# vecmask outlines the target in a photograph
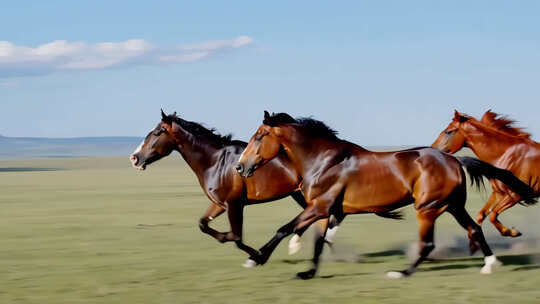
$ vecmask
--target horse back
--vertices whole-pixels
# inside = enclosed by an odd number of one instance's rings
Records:
[[[347,165],[347,167],[355,167],[355,170],[351,170],[347,178],[343,204],[344,212],[349,213],[376,212],[382,212],[394,209],[398,207],[412,203],[413,186],[420,173],[419,167],[416,161],[420,156],[420,152],[413,150],[390,152],[362,152],[355,156],[352,161],[352,165]]]

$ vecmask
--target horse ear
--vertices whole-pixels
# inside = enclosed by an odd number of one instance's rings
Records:
[[[166,121],[164,120],[167,119],[168,116],[167,116],[163,110],[164,109],[161,109],[161,112],[162,120]]]
[[[468,117],[467,116],[460,113],[456,110],[454,112],[454,120],[459,122],[461,123],[466,121],[470,118]]]
[[[166,114],[165,114],[163,110],[161,110],[162,120],[164,122],[168,124],[171,124],[172,122],[171,116],[170,116]]]
[[[271,123],[270,120],[270,116],[269,112],[265,110],[264,113],[264,115],[263,124],[268,125],[272,124]]]
[[[459,119],[461,115],[460,114],[457,110],[454,110],[454,120],[459,120]]]

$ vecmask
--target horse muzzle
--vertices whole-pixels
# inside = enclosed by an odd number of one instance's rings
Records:
[[[144,162],[143,161],[141,165],[141,163],[138,156],[135,155],[131,155],[130,157],[130,161],[133,167],[138,170],[143,171],[146,169],[146,163]]]
[[[256,166],[251,166],[247,167],[245,166],[241,163],[237,163],[237,164],[235,167],[235,169],[242,177],[247,178],[252,176],[256,168]]]

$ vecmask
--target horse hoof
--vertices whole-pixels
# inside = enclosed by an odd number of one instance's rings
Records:
[[[223,243],[227,242],[227,239],[225,234],[221,235],[217,237],[218,242]]]
[[[478,215],[476,219],[477,224],[481,226],[484,220],[485,220],[485,216],[481,215]]]
[[[499,260],[498,261],[494,255],[493,256],[485,257],[484,259],[485,261],[485,265],[481,268],[480,273],[483,274],[490,274],[494,272],[494,270],[495,270],[501,266],[502,266],[502,264]]]
[[[248,259],[241,265],[245,268],[253,268],[259,265],[257,262],[251,259]]]
[[[403,272],[399,271],[390,271],[386,273],[387,277],[393,279],[399,279],[404,277],[407,275]]]
[[[288,246],[288,254],[291,255],[292,255],[298,252],[301,248],[300,238],[296,233],[290,240]]]
[[[303,280],[307,280],[313,278],[315,274],[316,271],[313,269],[303,272],[301,272],[297,273],[296,277]]]
[[[510,230],[510,236],[513,237],[518,237],[522,236],[522,233],[519,231],[513,228],[511,229]]]

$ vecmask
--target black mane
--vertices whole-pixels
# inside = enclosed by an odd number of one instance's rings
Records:
[[[185,120],[179,117],[175,114],[171,114],[163,117],[163,121],[167,123],[174,122],[178,124],[184,129],[195,136],[205,138],[209,140],[222,146],[224,146],[243,143],[243,142],[232,139],[232,134],[220,135],[214,127],[209,129],[205,127],[200,123],[193,122]]]
[[[280,124],[297,124],[303,126],[308,133],[314,136],[330,139],[336,140],[338,132],[332,129],[323,122],[309,117],[301,117],[296,119],[292,117],[286,113],[274,113],[271,115],[265,116],[263,123],[270,126],[276,126]]]

